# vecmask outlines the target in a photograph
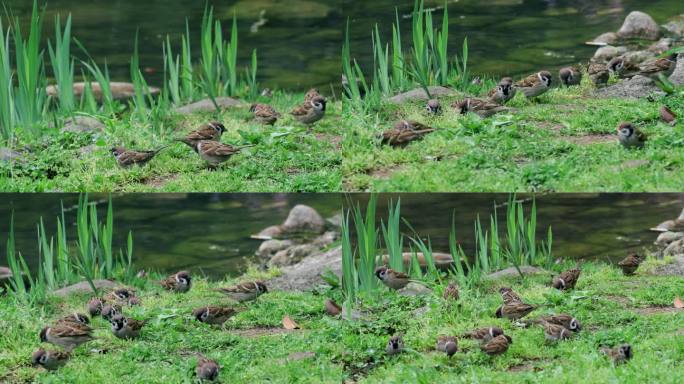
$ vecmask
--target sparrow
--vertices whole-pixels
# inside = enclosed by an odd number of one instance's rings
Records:
[[[221,325],[238,312],[234,309],[229,307],[208,306],[206,307],[197,308],[193,311],[193,315],[195,319],[201,322],[212,325]]]
[[[32,354],[32,365],[35,366],[39,365],[43,366],[46,370],[55,370],[66,364],[66,363],[70,357],[70,354],[65,352],[55,351],[46,350],[41,347]]]
[[[391,289],[396,290],[404,288],[409,282],[409,276],[401,272],[395,271],[391,269],[384,266],[380,266],[375,270],[375,274],[382,282],[386,286]]]
[[[510,344],[512,341],[509,336],[504,335],[503,329],[496,327],[489,327],[487,328],[482,328],[474,330],[463,335],[464,337],[478,340],[482,343],[488,342],[494,338],[502,335],[508,339]]]
[[[660,74],[667,78],[673,73],[676,66],[677,58],[677,54],[675,53],[665,58],[655,59],[646,61],[639,65],[639,70],[638,74],[644,76],[651,78],[653,80],[659,80]]]
[[[513,79],[509,77],[505,77],[500,80],[497,86],[488,93],[489,99],[494,102],[503,105],[508,101],[514,98],[517,90],[513,85]]]
[[[469,112],[475,113],[481,117],[486,118],[503,111],[507,110],[506,108],[491,100],[488,100],[476,98],[467,98],[453,104],[452,107],[456,109],[461,114],[466,114]]]
[[[324,117],[326,109],[326,100],[322,96],[318,96],[313,98],[313,99],[294,109],[291,113],[298,121],[306,125],[310,125],[320,120]]]
[[[500,354],[504,353],[508,350],[509,344],[511,344],[513,340],[509,337],[504,335],[500,335],[493,338],[487,342],[481,345],[481,350],[491,356]]]
[[[127,288],[117,288],[104,296],[103,299],[106,302],[116,302],[122,304],[127,304],[132,297],[135,297],[135,291],[131,290]]]
[[[123,168],[129,168],[134,165],[138,165],[143,166],[149,162],[153,158],[162,150],[168,147],[168,145],[160,148],[156,150],[147,151],[143,151],[127,150],[122,147],[115,147],[111,149],[111,151],[117,161],[118,165]]]
[[[201,380],[206,380],[213,381],[217,379],[219,372],[220,367],[215,361],[208,359],[202,356],[197,363],[196,372],[196,376]]]
[[[453,300],[455,301],[459,299],[459,289],[457,284],[453,282],[449,282],[448,286],[445,289],[443,293],[443,298],[446,300]]]
[[[544,330],[545,339],[550,342],[555,342],[565,340],[571,337],[572,335],[571,331],[564,327],[564,326],[547,322],[541,322],[542,326]]]
[[[90,323],[90,320],[88,316],[83,314],[77,313],[73,313],[57,320],[55,323],[55,325],[81,324],[86,325]]]
[[[334,317],[338,316],[342,311],[342,309],[334,300],[330,299],[326,299],[325,304],[325,309],[327,314]]]
[[[102,306],[101,314],[102,318],[108,321],[110,321],[112,317],[118,314],[122,314],[122,309],[120,305],[116,304],[106,304]]]
[[[552,82],[552,76],[550,72],[546,71],[541,71],[537,73],[529,76],[515,83],[515,87],[523,93],[527,99],[537,97],[545,93],[549,88]]]
[[[176,139],[176,141],[180,141],[189,146],[194,150],[198,149],[197,148],[197,143],[204,140],[211,141],[220,141],[222,135],[226,130],[225,126],[219,122],[214,121],[203,125],[198,129],[187,134],[185,137]]]
[[[393,128],[382,133],[381,138],[381,143],[393,146],[404,146],[413,141],[421,138],[427,134],[435,131],[436,130],[415,121],[403,120],[395,124]]]
[[[172,291],[179,293],[185,293],[189,291],[191,287],[192,283],[192,279],[188,271],[180,271],[176,273],[159,282],[162,287],[167,290]]]
[[[559,70],[559,76],[561,83],[567,87],[575,85],[580,85],[582,77],[582,72],[578,68],[574,67],[564,67]]]
[[[580,268],[575,268],[563,272],[552,280],[552,286],[557,289],[562,290],[574,289],[581,272]]]
[[[619,56],[614,58],[607,64],[608,68],[611,73],[615,73],[618,77],[623,78],[631,78],[635,76],[640,70],[638,66],[627,60],[623,56]]]
[[[522,300],[518,294],[513,291],[510,287],[503,287],[499,289],[500,294],[504,303],[522,302]]]
[[[140,335],[142,327],[145,325],[145,321],[142,321],[131,318],[127,318],[121,315],[122,314],[117,314],[111,318],[110,322],[112,326],[112,333],[117,337],[123,339],[129,339],[138,338]]]
[[[239,302],[242,302],[254,300],[262,294],[268,292],[266,285],[260,281],[251,281],[249,282],[245,282],[234,286],[223,288],[219,288],[217,291],[229,296],[232,299]]]
[[[614,348],[601,348],[601,352],[605,354],[613,360],[614,364],[618,365],[624,363],[632,358],[633,354],[632,349],[630,344],[623,344],[619,346]]]
[[[430,99],[427,103],[426,108],[427,112],[434,115],[440,115],[442,112],[442,108],[440,103],[439,100],[435,99]]]
[[[589,76],[591,80],[596,86],[608,84],[607,83],[610,77],[610,71],[607,65],[600,63],[590,63],[587,71]]]
[[[663,121],[673,126],[676,124],[676,120],[677,116],[673,111],[666,106],[662,106],[660,110],[660,116]]]
[[[62,347],[66,352],[70,352],[75,348],[82,344],[95,339],[92,335],[92,328],[86,325],[78,323],[71,323],[59,325],[49,326],[42,329],[39,336],[41,342],[45,342]]]
[[[624,275],[629,276],[634,274],[643,260],[641,258],[638,254],[630,254],[630,255],[618,263],[618,264],[622,269]]]
[[[547,323],[558,325],[563,327],[571,331],[575,332],[579,332],[581,329],[581,325],[579,321],[574,317],[568,314],[561,313],[554,315],[542,317],[538,320],[532,321],[540,324]]]
[[[386,347],[386,353],[389,355],[395,355],[400,353],[403,351],[404,345],[402,338],[398,335],[397,335],[390,337]]]
[[[647,136],[632,124],[627,122],[624,122],[619,125],[617,129],[618,139],[621,145],[626,148],[643,148],[647,140]]]
[[[457,343],[457,338],[454,336],[448,336],[440,335],[437,339],[435,349],[440,352],[444,352],[450,357],[456,353],[458,348]]]
[[[311,88],[305,95],[304,100],[304,104],[309,103],[312,101],[316,98],[324,98],[319,92],[317,88]]]
[[[262,104],[259,103],[251,105],[250,110],[256,120],[260,123],[266,125],[274,125],[281,116],[273,107],[267,104]]]
[[[495,315],[498,319],[503,317],[512,320],[517,320],[525,316],[536,309],[536,307],[522,302],[509,302],[511,303],[506,303],[497,309]]]
[[[234,155],[238,153],[245,148],[252,147],[255,145],[249,145],[238,147],[213,141],[200,141],[197,145],[197,152],[203,160],[205,160],[210,166],[214,167],[229,160]]]
[[[269,97],[269,98],[273,96],[273,91],[269,88],[264,88],[261,93],[261,96],[265,97]]]
[[[87,310],[91,317],[92,316],[96,316],[101,314],[103,306],[103,302],[101,298],[93,297],[88,301],[87,306]]]

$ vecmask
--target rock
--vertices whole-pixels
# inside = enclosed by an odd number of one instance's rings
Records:
[[[671,38],[663,38],[649,46],[648,51],[652,52],[657,55],[659,55],[673,48],[674,44],[674,40]]]
[[[403,288],[397,291],[399,295],[406,296],[413,296],[428,295],[432,293],[431,289],[421,284],[413,282],[411,282]]]
[[[684,253],[684,239],[680,239],[672,242],[668,245],[664,251],[664,256],[672,256],[683,255]]]
[[[288,266],[296,264],[303,260],[305,258],[319,252],[320,248],[310,244],[303,244],[290,247],[277,252],[269,261],[269,265],[279,267]]]
[[[300,263],[290,266],[280,268],[281,275],[279,277],[272,279],[267,283],[270,289],[279,290],[294,290],[303,291],[312,289],[317,286],[326,284],[320,275],[328,270],[340,277],[342,273],[342,254],[341,245],[323,253],[317,253],[311,256],[304,258]]]
[[[661,223],[654,227],[650,228],[651,231],[660,232],[674,231],[676,229],[680,227],[684,228],[684,208],[682,210],[677,218],[673,220],[667,220]]]
[[[320,248],[323,248],[335,242],[339,237],[339,232],[333,231],[327,231],[322,235],[313,240],[312,244]]]
[[[278,238],[283,235],[283,229],[278,225],[273,225],[275,226],[270,226],[266,228],[257,234],[255,235],[251,235],[251,238],[262,240],[266,240]]]
[[[329,226],[336,230],[341,230],[342,224],[342,217],[343,219],[342,213],[339,213],[327,219],[326,220]]]
[[[76,293],[91,293],[93,292],[91,287],[87,281],[83,281],[54,291],[53,293],[58,296],[65,296]],[[114,288],[120,285],[109,280],[94,280],[93,283],[96,288],[100,289],[104,288],[105,289]]]
[[[612,45],[614,44],[618,41],[618,37],[616,33],[612,32],[608,32],[600,35],[588,42],[586,43],[589,45],[601,45],[599,46],[608,45]]]
[[[621,47],[616,47],[609,45],[607,45],[602,47],[598,48],[593,57],[593,60],[599,62],[607,62],[615,57],[619,56],[628,52],[628,49],[625,47],[619,46]]]
[[[174,111],[180,114],[189,114],[197,112],[211,112],[216,111],[216,107],[211,99],[206,99],[177,108]],[[219,97],[215,99],[219,109],[223,109],[242,105],[241,101],[228,97]]]
[[[290,240],[283,240],[271,239],[263,242],[255,253],[259,257],[269,259],[275,255],[278,252],[294,245],[294,243]]]
[[[675,256],[673,262],[662,266],[657,267],[654,272],[657,275],[677,276],[684,277],[684,255],[680,254],[680,255]]]
[[[105,127],[103,123],[96,119],[88,116],[76,116],[76,117],[68,119],[64,122],[64,127],[60,130],[63,132],[83,133],[96,132],[100,132],[104,131]]]
[[[664,95],[664,92],[657,87],[651,79],[638,75],[630,79],[621,81],[614,85],[596,90],[595,95],[599,97],[616,98],[635,98],[644,97],[651,93],[654,93],[658,95]]]
[[[299,204],[292,209],[287,218],[281,227],[286,233],[299,233],[304,232],[322,234],[325,230],[326,222],[316,210],[308,206]]]
[[[660,34],[658,24],[654,21],[652,17],[645,13],[638,11],[634,11],[627,15],[621,28],[617,31],[617,35],[621,38],[631,38],[638,39],[657,40]]]
[[[486,274],[485,279],[491,279],[493,280],[510,277],[516,277],[520,276],[517,269],[514,267],[510,267],[487,275]],[[520,270],[523,275],[531,275],[536,274],[545,273],[546,271],[540,268],[535,267],[531,266],[520,266]]]
[[[673,232],[667,231],[669,232],[662,232],[657,238],[654,244],[662,247],[666,247],[668,245],[673,242],[684,238],[684,232]]]
[[[394,96],[388,99],[389,103],[401,104],[415,100],[427,100],[428,98],[423,88],[416,88],[416,89],[403,93]],[[451,89],[439,86],[432,86],[428,88],[430,92],[431,96],[435,97],[452,95],[456,92]]]
[[[662,27],[666,30],[673,35],[680,37],[684,37],[684,15],[678,15],[673,18],[667,23]]]
[[[414,317],[421,317],[428,313],[429,312],[431,308],[428,306],[424,306],[414,310],[412,313]]]
[[[21,159],[22,154],[9,148],[4,147],[0,147],[0,162],[8,162],[12,163],[17,161]]]
[[[678,58],[677,65],[674,72],[673,73],[669,78],[670,81],[677,85],[681,85],[684,84],[684,55],[679,53]]]
[[[437,252],[433,252],[432,255],[437,269],[446,270],[450,268],[453,265],[454,261],[450,254]],[[420,265],[423,269],[427,268],[427,264],[424,256],[422,252],[417,252],[416,256]],[[403,260],[405,265],[410,264],[413,257],[413,253],[409,252],[404,252],[402,255]],[[383,255],[382,258],[384,264],[389,264],[389,255]]]
[[[345,320],[350,321],[348,320],[356,321],[368,318],[368,314],[354,309],[350,309],[352,310],[348,314],[347,307],[343,305],[342,307],[342,311],[341,318]]]
[[[135,89],[133,83],[115,82],[110,82],[110,86],[114,100],[127,100],[133,98],[135,95]],[[102,102],[102,90],[98,82],[91,82],[90,84],[94,97],[98,102]],[[86,82],[73,83],[73,90],[75,98],[80,98],[83,94]],[[49,96],[58,97],[58,86],[54,85],[46,87],[46,91]],[[150,95],[155,96],[160,93],[160,89],[155,87],[149,87]]]
[[[635,64],[639,64],[647,60],[654,58],[655,56],[652,51],[643,50],[641,51],[629,51],[622,56],[630,63]]]

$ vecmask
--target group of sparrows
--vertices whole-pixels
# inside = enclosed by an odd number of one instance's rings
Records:
[[[553,75],[548,71],[544,70],[523,78],[516,83],[511,77],[503,77],[494,89],[489,91],[486,98],[469,97],[451,104],[453,108],[462,115],[471,112],[485,118],[509,110],[504,105],[520,91],[527,99],[533,99],[546,93],[551,87]],[[664,58],[656,58],[644,62],[639,65],[632,65],[623,57],[616,57],[607,64],[597,63],[591,63],[586,70],[591,80],[597,85],[605,84],[612,73],[622,78],[628,78],[637,75],[642,75],[657,81],[662,76],[667,77],[672,74],[676,66],[677,53]],[[414,140],[420,139],[435,129],[413,120],[401,120],[390,129],[383,132],[380,137],[383,144],[394,146],[404,146]],[[623,122],[618,126],[617,133],[619,141],[626,148],[643,148],[647,136],[633,124],[628,122]],[[559,70],[558,78],[565,87],[580,85],[583,75],[583,70],[578,67],[564,67]],[[671,125],[675,125],[677,116],[672,110],[665,106],[660,109],[661,120]],[[426,110],[430,115],[438,115],[442,113],[442,107],[438,99],[431,99],[427,101]]]
[[[561,313],[523,322],[523,327],[535,324],[542,326],[546,342],[557,342],[570,339],[581,330],[581,322],[572,315]],[[495,326],[490,326],[477,329],[464,333],[461,337],[479,340],[481,351],[491,356],[502,354],[506,352],[513,340],[502,328]],[[537,309],[537,306],[526,303],[520,296],[509,287],[503,287],[498,290],[503,302],[494,313],[495,317],[518,321]],[[391,269],[386,266],[376,268],[375,275],[388,289],[397,290],[406,287],[411,280],[407,274]],[[577,267],[563,272],[553,278],[550,285],[560,291],[573,290],[581,274],[581,269]],[[631,346],[625,343],[612,348],[603,347],[599,350],[608,356],[617,364],[621,364],[632,358],[633,351]],[[440,352],[446,353],[449,358],[458,351],[458,337],[451,335],[439,335],[436,341],[435,349]],[[626,276],[633,275],[643,260],[636,254],[631,254],[617,264]],[[395,355],[401,353],[404,348],[404,342],[401,335],[392,335],[386,344],[386,354]],[[459,300],[459,287],[453,282],[449,282],[442,295],[445,301],[450,302]],[[331,305],[337,308],[336,304],[328,301],[326,307],[329,314]]]
[[[237,146],[221,143],[221,137],[226,130],[225,126],[219,122],[210,122],[176,140],[189,146],[211,167],[216,167],[244,149],[254,145]],[[321,95],[317,89],[313,88],[306,93],[303,104],[295,108],[291,113],[295,119],[306,125],[311,125],[322,119],[325,115],[327,101],[325,97]],[[145,165],[169,145],[166,145],[156,150],[129,150],[122,147],[115,147],[110,150],[120,167],[127,168],[137,165]],[[274,125],[281,116],[273,107],[267,104],[253,104],[250,108],[250,112],[255,120],[261,124]]]
[[[127,288],[118,288],[100,297],[93,297],[85,305],[90,316],[79,313],[73,313],[59,319],[42,329],[39,335],[40,341],[61,347],[63,351],[40,348],[32,354],[32,365],[39,365],[49,370],[55,370],[67,363],[73,350],[80,345],[94,340],[93,329],[90,325],[91,317],[100,316],[111,325],[111,332],[117,338],[130,340],[139,338],[147,321],[126,317],[123,313],[123,308],[142,304],[141,299],[137,297],[134,290]],[[262,281],[250,281],[228,287],[218,288],[216,291],[228,296],[234,301],[241,303],[253,300],[269,291]],[[222,325],[239,311],[231,306],[219,305],[196,308],[192,312],[192,318],[200,322],[211,325]],[[188,292],[192,286],[192,277],[188,271],[180,271],[157,283],[164,289],[179,294]],[[220,368],[217,362],[197,353],[199,357],[196,368],[196,377],[202,380],[215,380],[218,376]]]

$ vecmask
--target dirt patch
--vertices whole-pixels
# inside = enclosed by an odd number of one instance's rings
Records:
[[[613,301],[623,305],[631,305],[632,301],[628,298],[623,296],[607,295],[606,294],[605,298],[611,301]]]
[[[684,309],[679,309],[672,307],[647,307],[643,308],[636,308],[632,310],[637,313],[641,315],[654,315],[658,314],[669,313],[684,312]]]
[[[177,175],[173,174],[169,175],[155,175],[145,179],[141,180],[143,184],[157,189],[161,188],[168,182],[177,178]]]
[[[337,149],[341,149],[341,143],[343,140],[342,136],[338,135],[333,135],[321,133],[319,133],[315,136],[318,141],[322,141],[329,142]]]
[[[292,330],[282,328],[270,327],[260,327],[258,328],[235,329],[228,331],[232,334],[243,337],[252,338],[285,334],[293,333],[302,331],[298,329]]]
[[[562,136],[563,140],[576,144],[583,145],[588,145],[592,144],[601,143],[614,142],[616,139],[614,135],[608,134],[589,134],[591,135],[575,136]]]
[[[532,358],[522,362],[522,363],[511,366],[506,370],[509,372],[538,372],[544,369],[539,365],[545,361],[538,358]]]
[[[402,166],[398,165],[399,166],[395,166],[386,168],[371,170],[368,174],[372,177],[376,179],[386,180],[390,178],[391,177],[393,173],[403,170],[406,167]]]
[[[562,124],[545,121],[537,121],[534,123],[537,128],[539,128],[551,131],[556,133],[559,134],[560,132],[564,127]]]

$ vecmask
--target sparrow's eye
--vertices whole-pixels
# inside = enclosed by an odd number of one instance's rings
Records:
[[[207,320],[208,316],[208,311],[204,311],[201,315],[202,316],[200,316],[203,321]]]

